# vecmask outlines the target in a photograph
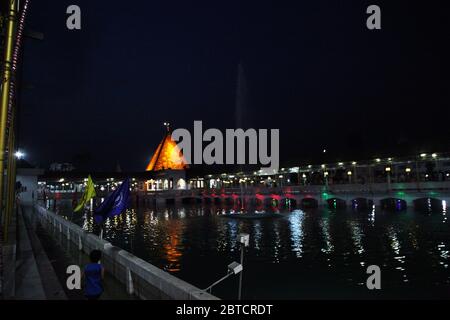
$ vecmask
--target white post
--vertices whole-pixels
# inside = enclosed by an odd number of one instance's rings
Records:
[[[82,251],[83,247],[81,237],[80,235],[78,238],[78,247],[79,251]]]
[[[134,294],[134,288],[133,281],[131,273],[131,271],[128,267],[126,270],[127,274],[127,293],[131,295]]]

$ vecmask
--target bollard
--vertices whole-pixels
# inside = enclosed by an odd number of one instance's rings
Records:
[[[81,237],[80,235],[78,238],[78,247],[79,251],[82,251],[83,247]]]
[[[68,225],[67,228],[67,240],[70,240],[70,229]]]

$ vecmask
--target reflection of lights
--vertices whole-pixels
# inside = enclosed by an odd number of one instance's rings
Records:
[[[442,207],[443,221],[441,222],[445,223],[447,220],[447,214],[446,216],[447,212],[446,211],[447,207],[446,200],[442,200]]]
[[[435,153],[433,153],[432,156],[432,158],[437,158],[437,154]]]
[[[426,153],[421,153],[420,156],[421,158],[425,158],[426,157]]]
[[[372,227],[374,225],[375,219],[376,207],[374,203],[372,206],[372,210],[369,216],[369,219],[368,219],[371,223]]]
[[[443,268],[448,268],[448,262],[447,264],[449,257],[450,259],[450,254],[449,256],[450,251],[449,250],[445,250],[445,244],[441,242],[441,243],[437,245],[437,250],[439,251],[439,255],[442,259],[443,261],[438,262],[445,267]]]
[[[325,244],[325,248],[322,248],[321,251],[325,253],[329,253],[333,251],[334,249],[334,247],[332,243],[332,239],[330,234],[330,230],[329,223],[330,223],[329,219],[325,219],[327,220],[322,220],[320,221],[320,225],[322,229],[322,231],[324,238]],[[330,266],[332,265],[327,265]]]
[[[304,212],[300,210],[296,210],[292,212],[292,213],[289,217],[292,245],[292,249],[295,253],[296,257],[299,258],[302,256],[303,250],[303,244],[302,244],[304,237],[302,227],[303,227],[304,217]]]
[[[253,228],[254,230],[253,236],[250,238],[252,239],[254,244],[253,246],[255,250],[261,250],[260,243],[262,237],[261,222],[258,220],[257,222],[256,220]]]
[[[350,221],[349,223],[351,227],[352,234],[351,234],[354,244],[357,249],[358,254],[361,254],[365,252],[364,248],[362,244],[363,233],[359,224],[354,221]]]
[[[392,227],[390,227],[388,234],[389,237],[391,241],[391,247],[397,255],[401,253],[400,252],[401,246],[396,233]]]

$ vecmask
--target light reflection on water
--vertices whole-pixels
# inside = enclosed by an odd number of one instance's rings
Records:
[[[130,209],[124,214],[108,220],[105,224],[104,238],[161,268],[199,287],[206,287],[226,273],[226,267],[230,262],[239,260],[239,246],[236,240],[240,232],[250,233],[250,246],[245,254],[244,293],[245,298],[431,298],[450,298],[450,272],[449,268],[450,226],[445,208],[438,212],[423,214],[412,209],[402,212],[391,213],[378,211],[372,208],[366,212],[356,212],[351,209],[337,212],[326,209],[281,211],[283,219],[239,220],[220,217],[223,208],[212,206],[182,206],[184,207],[152,208],[139,207]],[[373,264],[379,265],[382,271],[382,291],[369,292],[365,287],[367,277],[366,268]],[[73,214],[73,221],[90,232],[95,231],[91,211]],[[232,279],[217,288],[214,293],[223,298],[236,298],[237,282]],[[71,218],[70,204],[62,201],[57,207],[59,213]]]

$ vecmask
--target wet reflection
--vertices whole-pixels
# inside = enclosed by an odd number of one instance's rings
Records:
[[[268,219],[244,220],[224,217],[222,213],[231,210],[232,206],[216,206],[148,207],[130,208],[126,213],[105,222],[104,238],[161,268],[199,287],[205,287],[223,275],[229,262],[240,260],[240,247],[237,241],[238,233],[245,232],[250,234],[250,244],[245,253],[246,268],[245,278],[247,295],[252,298],[275,298],[326,297],[341,298],[344,293],[346,297],[359,298],[371,294],[364,290],[367,277],[366,268],[372,264],[380,265],[384,278],[382,297],[423,297],[430,294],[441,297],[450,283],[450,225],[447,219],[447,205],[443,201],[441,210],[427,208],[424,212],[409,209],[403,212],[385,212],[373,207],[358,212],[351,210],[332,211],[327,209],[289,210],[281,207],[277,208],[284,217]],[[68,206],[62,201],[56,204],[49,202],[48,206],[91,232],[96,230],[91,209],[74,215]],[[222,298],[235,298],[235,283],[231,281],[216,289]]]

